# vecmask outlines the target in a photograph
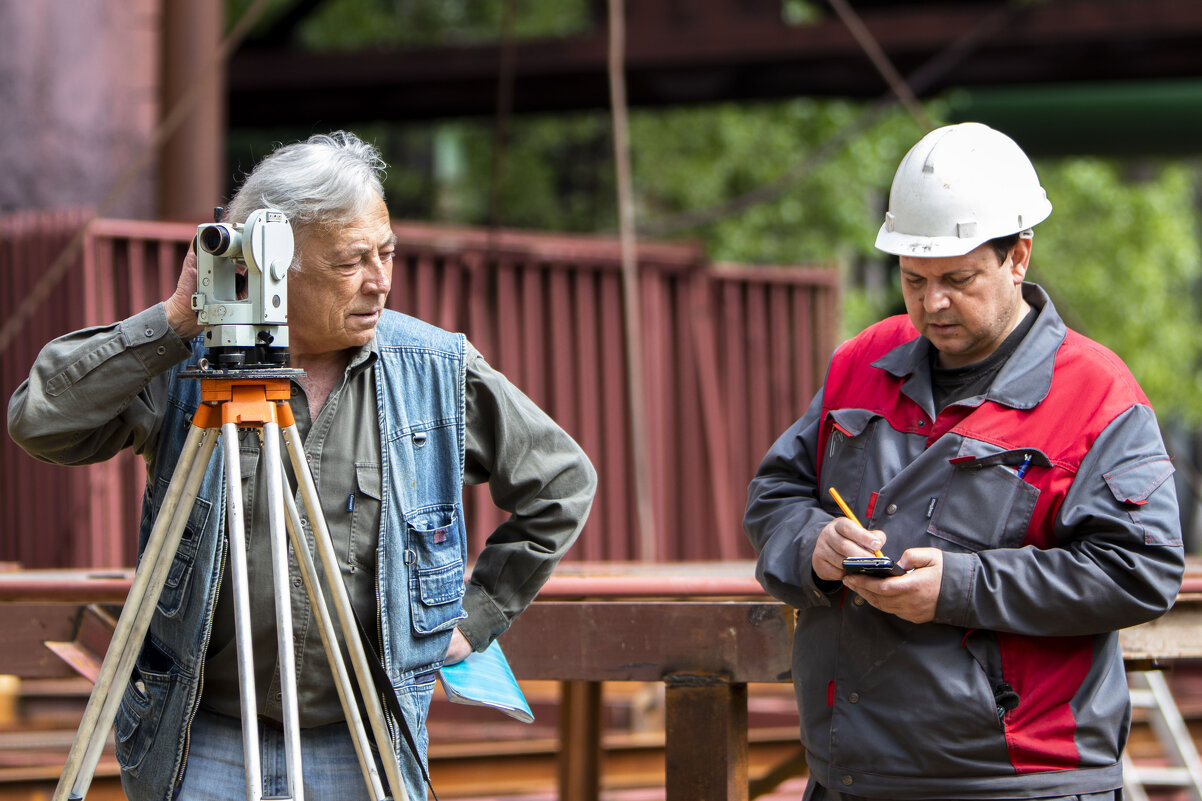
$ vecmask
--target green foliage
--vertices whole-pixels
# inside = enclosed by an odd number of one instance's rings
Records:
[[[316,51],[330,51],[379,47],[431,47],[454,44],[463,45],[497,41],[505,25],[504,16],[507,2],[475,2],[471,0],[326,0],[304,19],[296,31],[297,44]],[[515,39],[571,35],[586,29],[589,21],[589,5],[583,0],[508,0],[513,9],[512,34]],[[262,35],[294,5],[294,0],[271,0],[254,31]],[[227,20],[237,20],[250,8],[254,0],[227,0]]]
[[[792,264],[801,261],[831,261],[847,252],[868,253],[881,215],[880,187],[888,184],[898,161],[921,131],[911,119],[900,113],[891,114],[861,134],[852,134],[827,157],[813,155],[855,125],[862,107],[845,101],[796,100],[752,105],[726,104],[696,108],[641,111],[632,116],[630,133],[640,217],[654,230],[657,217],[712,207],[779,180],[793,166],[804,162],[799,180],[784,188],[780,196],[686,233],[703,239],[713,259],[746,262]]]
[[[631,111],[629,125],[638,231],[642,237],[702,240],[712,260],[764,264],[830,263],[849,275],[843,316],[847,334],[900,308],[894,261],[873,250],[894,168],[923,131],[905,112],[896,111],[865,127],[860,122],[866,106],[845,101],[802,99],[784,101]],[[1121,162],[1076,158],[1036,165],[1056,210],[1038,229],[1030,278],[1045,286],[1070,325],[1111,348],[1125,359],[1163,418],[1200,419],[1202,331],[1197,295],[1202,278],[1196,203],[1199,173],[1193,164],[1169,163],[1129,175]],[[421,124],[359,126],[356,132],[378,144],[390,166],[385,188],[395,217],[564,231],[614,232],[617,224],[611,124],[607,111],[550,116],[519,116],[505,121],[503,141],[496,120],[447,121]],[[469,0],[327,0],[297,29],[299,44],[312,49],[425,46],[496,41],[505,25],[506,3],[474,3]],[[594,6],[582,0],[513,0],[511,26],[515,38],[566,35],[589,29]],[[267,131],[231,138],[230,163],[244,172],[277,141],[293,141],[313,131]],[[782,16],[789,24],[802,24],[817,11],[808,0],[783,0]],[[262,34],[289,8],[290,0],[273,0],[256,31]],[[771,198],[733,211],[728,203],[771,187]],[[253,0],[227,0],[231,22],[246,11]],[[688,223],[681,215],[723,210],[701,223]],[[927,114],[938,122],[947,105],[929,102]]]
[[[1197,238],[1198,217],[1194,202],[1198,174],[1183,164],[1168,164],[1151,169],[1151,174],[1134,179],[1125,176],[1119,163],[1080,158],[1036,166],[1055,208],[1051,217],[1038,227],[1029,278],[1046,288],[1069,325],[1112,349],[1124,359],[1162,417],[1197,421],[1202,418],[1202,407],[1196,402],[1202,388],[1202,331],[1197,295],[1202,277],[1202,259]]]
[[[831,261],[848,253],[869,255],[882,210],[881,186],[887,186],[898,159],[922,132],[908,116],[897,113],[814,158],[815,152],[846,132],[861,112],[860,106],[844,102],[801,99],[779,103],[633,111],[629,127],[639,225],[647,236],[702,238],[715,260],[792,264],[801,261]],[[443,217],[477,225],[496,219],[503,225],[573,231],[611,231],[617,228],[611,129],[608,114],[600,112],[554,116],[525,116],[511,119],[498,166],[493,121],[466,121],[405,127],[405,135],[384,131],[376,139],[390,160],[390,205],[407,216]],[[789,168],[804,162],[799,181],[788,182],[773,199],[725,214],[712,223],[657,232],[681,213],[704,211],[779,180]],[[435,153],[445,139],[461,150],[462,171],[450,177],[434,175]],[[428,205],[436,191],[430,181],[462,197],[450,207]]]

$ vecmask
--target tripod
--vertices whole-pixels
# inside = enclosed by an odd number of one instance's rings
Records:
[[[318,627],[369,792],[376,801],[387,800],[360,712],[294,500],[288,491],[279,445],[282,434],[314,532],[314,540],[372,731],[388,782],[400,801],[408,800],[387,724],[316,492],[288,401],[291,392],[288,377],[302,371],[271,367],[258,369],[188,371],[185,377],[201,377],[201,400],[153,527],[56,790],[53,801],[82,801],[86,794],[149,625],[218,437],[224,441],[230,567],[232,579],[247,801],[260,801],[263,797],[251,639],[250,612],[238,440],[238,428],[258,429],[269,496],[269,530],[281,685],[288,798],[303,801],[299,720],[296,692],[285,526]]]

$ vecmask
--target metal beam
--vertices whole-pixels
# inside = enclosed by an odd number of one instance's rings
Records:
[[[1202,4],[1165,0],[1063,0],[1025,4],[1009,0],[855,3],[868,31],[905,77],[973,33],[992,14],[1005,21],[948,70],[915,91],[926,97],[954,86],[1039,85],[1039,83],[1202,77]],[[626,70],[629,103],[644,106],[807,96],[878,97],[888,90],[883,80],[846,27],[832,14],[814,24],[790,26],[780,19],[779,3],[710,0],[686,4],[629,4]],[[229,120],[232,127],[296,125],[327,127],[371,121],[397,121],[493,114],[501,44],[492,45],[415,50],[320,53],[246,45],[234,55],[229,68]],[[605,30],[596,30],[578,37],[519,43],[513,47],[513,112],[557,112],[608,107]]]

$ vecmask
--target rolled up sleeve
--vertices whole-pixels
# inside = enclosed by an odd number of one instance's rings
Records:
[[[28,378],[17,388],[10,400],[7,419],[10,436],[31,455],[43,461],[68,465],[105,461],[127,447],[141,453],[151,447],[167,396],[167,370],[190,356],[192,350],[170,329],[162,303],[153,307],[112,325],[90,328],[67,334],[48,343],[36,358]]]

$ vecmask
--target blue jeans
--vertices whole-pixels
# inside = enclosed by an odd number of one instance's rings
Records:
[[[241,720],[200,709],[193,724],[185,774],[176,794],[177,801],[243,801],[247,798],[244,767],[244,752]],[[312,801],[327,799],[354,801],[371,799],[347,724],[339,723],[301,730],[303,794]],[[260,724],[259,729],[261,769],[264,777],[263,796],[283,796],[287,790],[287,770],[282,731]],[[376,761],[383,782],[383,772]]]

